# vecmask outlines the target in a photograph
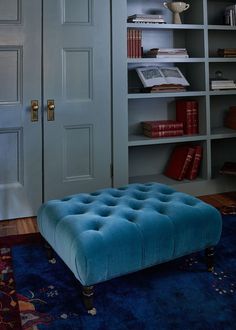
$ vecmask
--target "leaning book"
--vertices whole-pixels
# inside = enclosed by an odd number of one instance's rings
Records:
[[[144,87],[151,87],[156,85],[171,84],[176,85],[189,86],[189,83],[183,75],[181,71],[176,67],[171,67],[145,66],[147,67],[142,67],[136,68],[137,73],[139,77],[142,82]]]

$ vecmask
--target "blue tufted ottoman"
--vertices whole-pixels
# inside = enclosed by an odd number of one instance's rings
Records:
[[[189,254],[196,251],[206,249],[208,257],[208,269],[212,270],[213,247],[218,243],[221,233],[222,222],[220,213],[213,207],[190,195],[176,191],[166,185],[155,183],[131,184],[118,189],[110,188],[101,190],[88,194],[77,194],[58,200],[52,200],[42,205],[38,213],[38,224],[41,234],[72,271],[83,287],[83,294],[86,307],[91,314],[95,313],[92,300],[93,290],[93,285],[125,274],[133,272]]]

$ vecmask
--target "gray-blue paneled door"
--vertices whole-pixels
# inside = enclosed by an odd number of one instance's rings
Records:
[[[35,215],[43,197],[47,200],[75,193],[93,191],[99,188],[111,186],[110,166],[111,162],[111,104],[110,63],[110,0],[44,0],[0,0],[0,170],[0,220]],[[38,105],[31,101],[38,101]]]

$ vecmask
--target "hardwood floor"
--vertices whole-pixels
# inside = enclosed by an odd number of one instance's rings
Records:
[[[33,218],[23,218],[10,220],[0,221],[0,237],[8,236],[13,235],[18,235],[25,234],[34,233],[38,232],[36,217],[31,217]],[[236,192],[230,192],[228,193],[210,195],[202,196],[197,197],[199,198],[207,203],[208,203],[219,209],[226,206],[232,206],[232,205],[236,206]]]
[[[25,234],[34,233],[38,232],[37,222],[36,221],[36,217],[31,217],[33,218],[23,218],[10,220],[0,221],[0,237],[14,235],[18,235]]]

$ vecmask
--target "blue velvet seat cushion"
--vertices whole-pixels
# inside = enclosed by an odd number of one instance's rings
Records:
[[[83,285],[92,285],[122,275],[132,272],[188,254],[217,244],[220,238],[222,222],[220,213],[213,207],[190,195],[176,191],[166,185],[155,183],[132,184],[119,188],[108,188],[89,194],[78,194],[59,200],[52,200],[42,205],[38,213],[38,224],[41,233],[58,254],[64,261]]]

